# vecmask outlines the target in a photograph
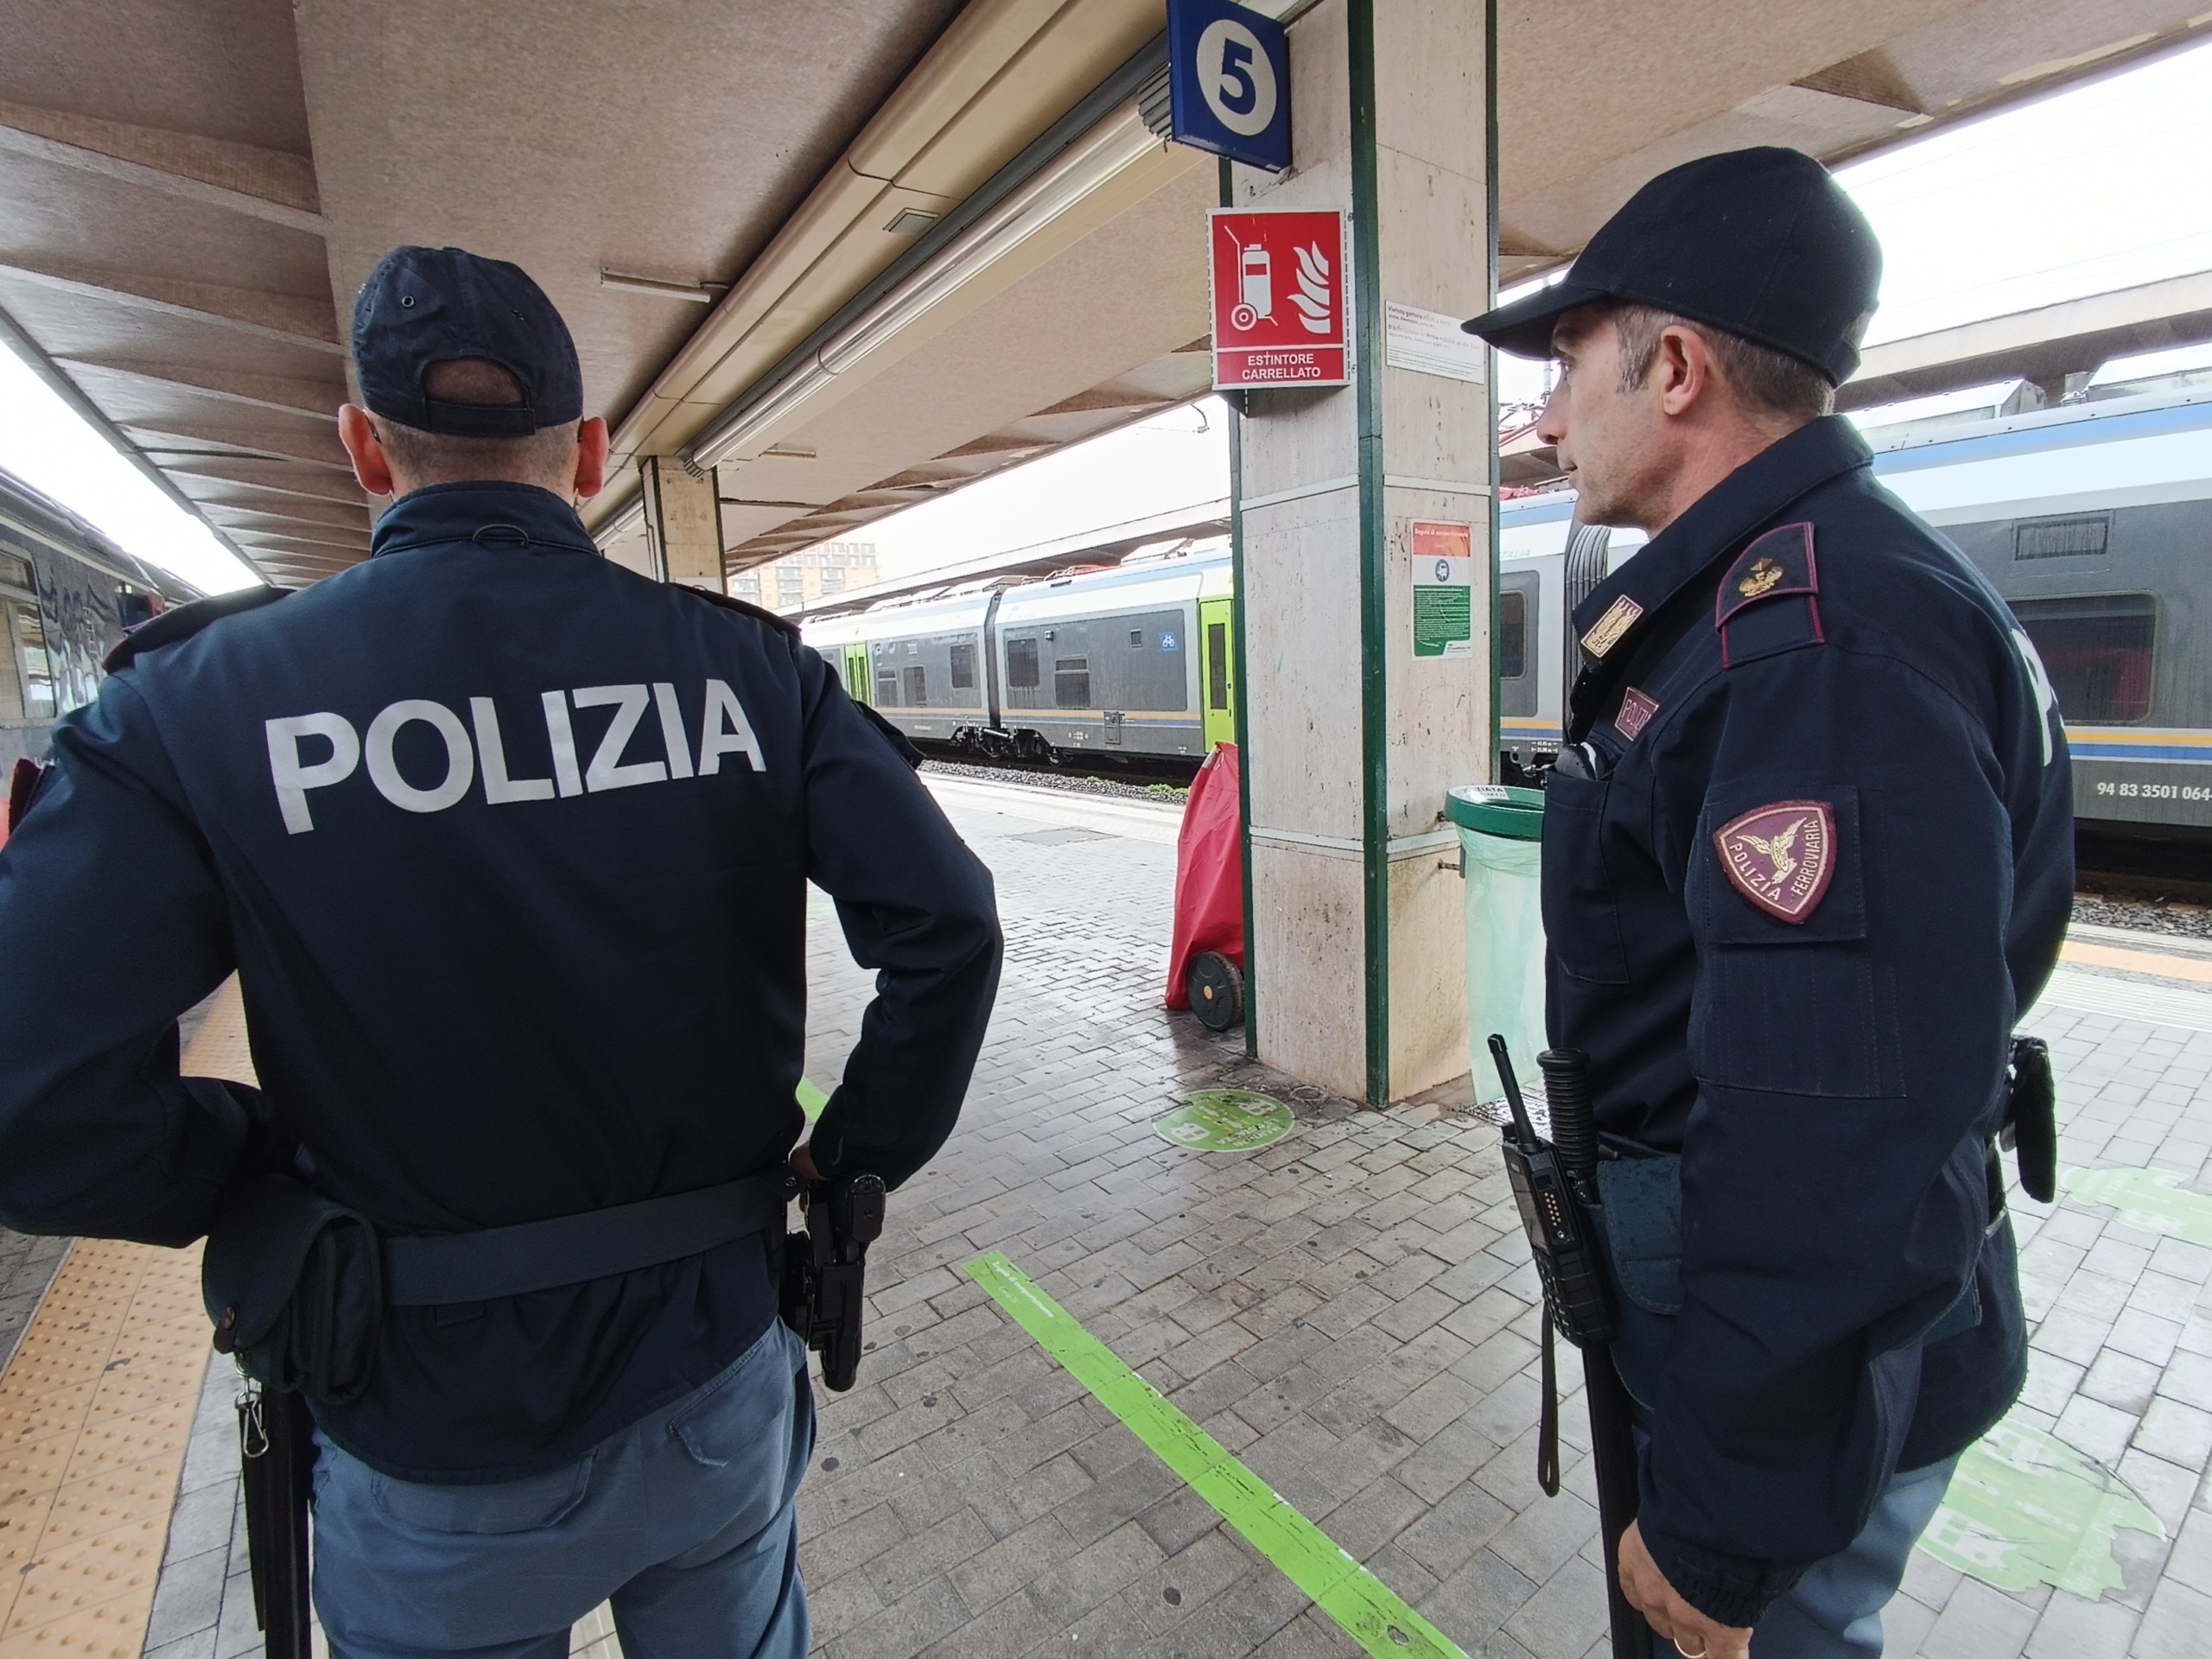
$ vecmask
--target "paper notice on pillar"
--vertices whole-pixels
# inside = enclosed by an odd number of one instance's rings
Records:
[[[1487,378],[1487,347],[1483,340],[1465,332],[1459,317],[1388,301],[1385,319],[1385,360],[1389,366],[1481,385]]]
[[[1471,607],[1471,528],[1468,524],[1436,521],[1414,521],[1411,526],[1413,654],[1417,658],[1465,657],[1472,652]]]

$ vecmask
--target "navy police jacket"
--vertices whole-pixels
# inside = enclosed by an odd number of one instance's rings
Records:
[[[227,1183],[275,1157],[390,1235],[466,1231],[571,1214],[727,1182],[780,1166],[802,1129],[807,882],[825,889],[879,993],[812,1142],[825,1176],[873,1170],[895,1186],[938,1149],[955,1122],[995,991],[1001,947],[991,883],[893,746],[785,624],[610,564],[563,500],[526,485],[442,485],[405,496],[378,520],[370,561],[293,596],[238,595],[161,618],[129,640],[98,699],[56,728],[56,771],[0,856],[0,1219],[16,1229],[183,1244],[204,1233]],[[558,1465],[726,1368],[777,1316],[766,1252],[757,1235],[678,1262],[489,1304],[388,1309],[372,1388],[356,1404],[315,1408],[334,1441],[388,1475],[452,1484],[506,1478]],[[260,1089],[180,1075],[175,1017],[238,971]]]
[[[2010,1224],[1993,1212],[1985,1153],[2003,1117],[2010,1033],[2055,964],[2072,900],[2071,793],[2064,734],[2042,664],[2000,599],[1967,562],[1873,481],[1864,442],[1834,416],[1778,441],[1694,503],[1577,607],[1573,624],[1591,659],[1572,696],[1567,738],[1587,747],[1548,782],[1542,859],[1551,1041],[1590,1054],[1599,1128],[1621,1144],[1681,1156],[1684,1304],[1668,1346],[1642,1478],[1642,1534],[1671,1584],[1710,1618],[1747,1626],[1811,1564],[1852,1541],[1890,1477],[1963,1450],[2007,1409],[2024,1377],[2024,1335]]]

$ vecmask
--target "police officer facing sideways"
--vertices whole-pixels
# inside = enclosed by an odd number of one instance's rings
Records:
[[[1618,1552],[1623,1586],[1661,1638],[1713,1659],[1879,1655],[1880,1615],[1962,1452],[2007,1410],[2024,1377],[2025,1344],[2012,1237],[1989,1166],[2005,1103],[2009,1033],[2054,965],[2071,903],[2071,794],[2063,731],[2036,653],[1982,576],[1872,479],[1867,447],[1831,407],[1876,301],[1880,252],[1869,226],[1821,168],[1798,152],[1764,148],[1698,160],[1654,180],[1598,232],[1561,283],[1467,325],[1509,353],[1558,358],[1562,373],[1538,427],[1574,483],[1582,522],[1643,529],[1651,539],[1573,612],[1586,659],[1546,800],[1543,855],[1551,1041],[1589,1054],[1599,1126],[1617,1156],[1599,1166],[1610,1230],[1636,1230],[1666,1268],[1627,1297],[1613,1357],[1639,1410],[1641,1508]]]
[[[453,1653],[559,1658],[571,1623],[608,1596],[629,1656],[803,1656],[809,1643],[791,1505],[814,1436],[804,1349],[778,1316],[773,1264],[785,1207],[721,1196],[785,1187],[784,1160],[829,1180],[870,1171],[895,1187],[938,1151],[955,1121],[995,995],[1001,946],[990,883],[894,747],[786,624],[718,597],[647,581],[602,558],[570,505],[600,489],[609,437],[584,411],[575,348],[551,303],[520,269],[450,249],[397,249],[359,293],[353,342],[364,408],[344,408],[340,431],[364,487],[390,497],[365,563],[289,598],[263,589],[175,610],[126,640],[98,700],[56,729],[54,772],[0,859],[0,1217],[14,1228],[187,1244],[271,1172],[371,1222],[388,1253],[381,1330],[359,1396],[317,1404],[315,1605],[346,1659]],[[804,1044],[806,886],[825,888],[879,993],[808,1151],[795,1096]],[[175,1018],[238,970],[261,1088],[179,1075]],[[561,1282],[512,1294],[440,1295],[484,1277],[469,1235],[642,1205],[613,1243],[590,1221],[519,1272]],[[435,1235],[414,1292],[408,1294],[399,1249]]]

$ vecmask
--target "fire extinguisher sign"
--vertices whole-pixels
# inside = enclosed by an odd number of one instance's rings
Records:
[[[1217,210],[1211,214],[1211,317],[1216,390],[1345,385],[1350,381],[1345,225],[1341,212]]]

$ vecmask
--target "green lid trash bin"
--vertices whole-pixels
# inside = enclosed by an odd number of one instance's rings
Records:
[[[1541,791],[1500,785],[1468,785],[1447,792],[1446,815],[1459,830],[1463,855],[1471,1070],[1476,1073],[1476,1098],[1489,1099],[1496,1085],[1482,1065],[1490,1033],[1503,1034],[1518,1070],[1527,1074],[1545,1043],[1544,934],[1541,910],[1541,836],[1544,798]]]

